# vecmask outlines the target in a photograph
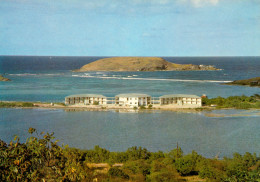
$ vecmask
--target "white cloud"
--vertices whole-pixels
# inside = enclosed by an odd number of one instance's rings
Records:
[[[180,2],[185,3],[189,3],[193,5],[193,6],[198,8],[201,7],[205,6],[206,5],[214,5],[214,6],[218,4],[219,2],[219,0],[179,0]]]

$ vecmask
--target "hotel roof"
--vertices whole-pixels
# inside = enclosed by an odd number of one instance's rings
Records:
[[[123,94],[119,94],[114,97],[152,97],[150,95],[138,93],[125,93]]]
[[[199,96],[195,95],[180,94],[171,94],[169,95],[164,95],[159,97],[162,98],[172,98],[176,97],[174,98],[179,97],[184,98],[182,97],[191,98],[201,98]]]
[[[64,97],[67,98],[81,97],[94,97],[105,98],[107,97],[103,95],[93,94],[77,94],[75,95],[71,95]]]

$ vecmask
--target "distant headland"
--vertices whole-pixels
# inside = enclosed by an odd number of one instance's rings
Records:
[[[94,71],[176,71],[185,70],[189,71],[198,70],[220,70],[215,67],[210,65],[204,65],[182,64],[177,64],[169,62],[162,58],[156,57],[111,57],[113,58],[108,58],[100,59],[96,61],[90,63],[83,66],[79,69],[73,71],[77,72]]]
[[[1,75],[0,76],[0,81],[12,81],[10,79],[6,78]]]
[[[236,80],[232,82],[226,83],[224,84],[227,85],[239,85],[246,86],[250,86],[254,87],[252,86],[260,87],[260,77],[256,77],[254,78],[247,79],[241,80]]]

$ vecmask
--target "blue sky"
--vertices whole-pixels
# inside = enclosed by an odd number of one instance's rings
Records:
[[[0,55],[46,55],[69,56],[260,56],[260,0],[0,0]]]

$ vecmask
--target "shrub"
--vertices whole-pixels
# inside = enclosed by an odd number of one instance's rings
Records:
[[[99,102],[98,101],[94,101],[93,105],[99,105]]]
[[[147,108],[143,105],[142,105],[138,108],[142,109],[146,109]]]
[[[148,164],[147,160],[140,159],[142,160],[128,161],[124,164],[124,165],[123,169],[131,171],[131,173],[136,174],[143,174],[141,175],[145,176],[149,174],[150,174],[150,164]]]
[[[109,169],[108,174],[109,176],[114,177],[118,177],[126,179],[129,179],[129,175],[128,175],[125,173],[120,169],[116,167],[113,167]]]
[[[22,102],[22,107],[34,107],[34,104],[29,102],[24,102],[23,104]]]
[[[192,171],[193,173],[195,166],[195,164],[193,162],[191,157],[189,156],[185,157],[187,156],[180,158],[175,161],[175,166],[178,172],[182,175],[187,175],[191,174]]]

